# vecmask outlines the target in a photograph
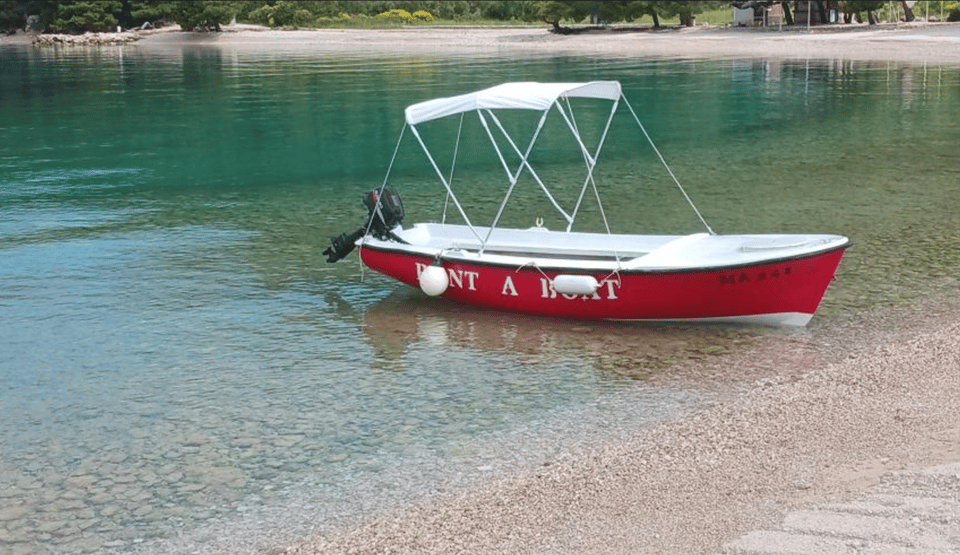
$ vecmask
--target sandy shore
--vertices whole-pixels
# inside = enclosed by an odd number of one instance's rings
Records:
[[[217,46],[238,49],[274,49],[314,47],[322,51],[355,51],[421,54],[426,53],[504,53],[520,51],[660,57],[745,57],[826,58],[958,64],[960,60],[960,23],[902,23],[871,26],[865,24],[807,28],[733,28],[717,27],[669,28],[637,32],[601,31],[570,35],[551,34],[543,27],[474,28],[470,27],[428,28],[407,28],[391,30],[328,29],[275,31],[252,25],[225,26],[223,33],[182,33],[176,28],[155,31],[99,34],[96,39],[113,45],[131,43],[145,47],[182,44]],[[45,37],[47,45],[60,46],[85,43],[77,37]],[[29,43],[33,39],[22,34],[0,37],[0,44]]]
[[[145,39],[145,43],[162,44],[185,40],[241,48],[282,48],[286,45],[313,46],[319,50],[424,53],[504,53],[522,51],[660,57],[744,57],[833,58],[857,60],[884,60],[960,64],[960,24],[889,24],[875,26],[855,25],[815,29],[809,32],[804,29],[789,30],[703,27],[637,32],[594,32],[575,35],[558,35],[537,27],[511,28],[414,28],[378,31],[342,29],[288,31],[269,31],[248,26],[239,26],[217,36],[176,33],[153,34]]]
[[[701,27],[640,32],[599,32],[574,35],[557,35],[540,28],[475,29],[467,28],[389,30],[385,31],[335,30],[276,32],[243,31],[239,33],[224,33],[219,40],[229,43],[268,46],[292,40],[315,45],[318,49],[402,52],[494,52],[525,51],[660,57],[750,57],[827,58],[924,62],[957,63],[960,50],[960,24],[903,25],[870,26],[862,25],[814,30],[790,30]]]
[[[896,469],[913,469],[960,461],[960,299],[943,299],[904,310],[834,325],[817,333],[819,348],[843,344],[846,355],[838,362],[771,373],[785,377],[759,380],[744,394],[661,426],[637,431],[631,439],[614,445],[591,446],[494,481],[474,490],[448,495],[404,511],[382,515],[362,525],[275,551],[301,555],[325,553],[537,553],[710,554],[743,532],[775,524],[790,510],[822,503],[848,500],[878,483],[881,473]],[[709,363],[736,372],[738,368],[777,364],[776,354],[758,350],[726,356]]]

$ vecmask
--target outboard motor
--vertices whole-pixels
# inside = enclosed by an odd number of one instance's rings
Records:
[[[327,263],[333,263],[347,256],[355,247],[355,243],[368,232],[378,239],[405,242],[391,231],[402,222],[405,214],[399,194],[391,188],[385,186],[371,190],[364,194],[362,201],[368,212],[367,220],[360,228],[353,232],[345,233],[331,239],[331,244],[323,253],[327,258]]]

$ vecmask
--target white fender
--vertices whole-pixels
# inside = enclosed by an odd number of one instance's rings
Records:
[[[592,276],[586,275],[568,275],[562,274],[556,276],[553,280],[552,284],[555,291],[562,294],[575,295],[591,295],[595,293],[601,284]]]
[[[430,296],[438,296],[443,294],[449,286],[449,278],[446,270],[442,267],[434,265],[430,265],[423,269],[418,279],[421,290],[426,294]]]

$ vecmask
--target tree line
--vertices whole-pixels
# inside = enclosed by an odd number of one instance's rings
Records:
[[[572,1],[522,1],[416,0],[404,1],[374,0],[350,1],[246,0],[224,1],[213,0],[177,1],[144,0],[0,0],[0,29],[11,31],[29,26],[36,31],[60,33],[78,33],[116,30],[118,26],[125,29],[166,22],[178,23],[184,30],[219,30],[221,25],[234,21],[267,25],[274,27],[313,27],[343,23],[354,18],[371,18],[395,15],[394,22],[453,21],[497,21],[544,22],[551,25],[556,32],[572,32],[564,24],[584,22],[594,24],[631,22],[648,15],[659,28],[661,19],[679,19],[681,25],[690,26],[698,13],[735,6],[768,7],[773,4],[783,4],[788,23],[792,22],[791,7],[795,14],[799,3],[808,4],[818,15],[816,21],[825,22],[828,9],[835,9],[844,14],[848,23],[855,14],[867,13],[870,23],[876,22],[875,12],[888,3],[883,0],[764,2],[733,2],[682,0],[674,1]],[[949,14],[960,20],[960,2],[946,2]],[[913,16],[908,2],[900,2],[909,21]],[[418,18],[403,19],[402,14],[418,14]]]

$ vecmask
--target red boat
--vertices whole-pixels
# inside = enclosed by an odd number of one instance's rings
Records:
[[[403,229],[404,210],[398,194],[384,183],[363,198],[369,212],[366,224],[355,232],[337,237],[326,253],[330,262],[343,257],[356,245],[364,265],[434,296],[497,310],[578,319],[681,321],[720,321],[803,326],[811,319],[833,277],[850,239],[839,235],[809,234],[715,235],[667,166],[667,170],[707,231],[688,235],[649,235],[610,233],[593,173],[609,127],[622,101],[662,162],[667,165],[625,98],[617,81],[581,83],[508,83],[473,93],[415,104],[405,109],[406,124],[416,138],[465,224],[421,223]],[[479,118],[507,175],[506,194],[490,227],[473,225],[417,129],[419,124],[474,112]],[[585,176],[576,205],[570,212],[561,207],[528,159],[549,114],[558,113],[571,132],[586,165]],[[566,230],[553,231],[539,225],[526,229],[496,227],[521,174],[527,172],[567,222]],[[584,98],[612,105],[606,123],[594,150],[584,144],[569,99]],[[541,112],[527,149],[520,150],[496,114],[517,109]],[[588,190],[595,192],[607,233],[576,232],[571,229]],[[518,166],[512,170],[500,148],[504,142],[510,146]]]

